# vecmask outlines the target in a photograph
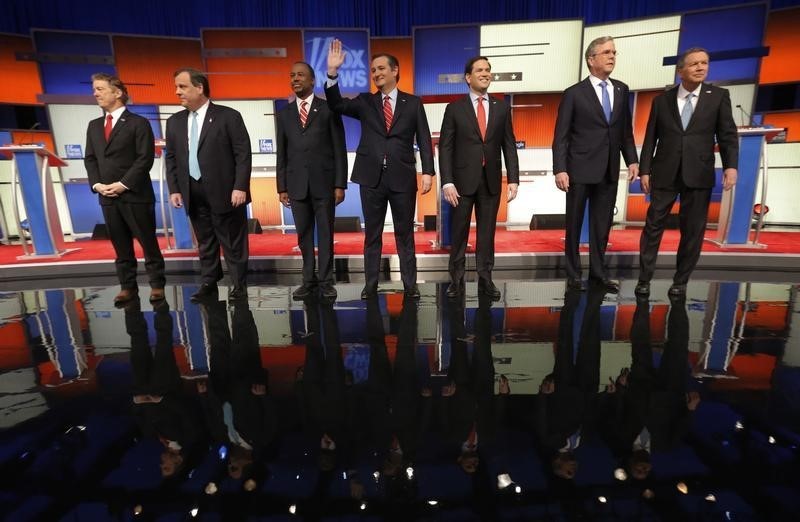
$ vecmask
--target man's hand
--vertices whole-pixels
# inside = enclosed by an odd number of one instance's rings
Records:
[[[569,189],[569,177],[567,172],[560,172],[555,174],[555,181],[557,188],[567,193]]]
[[[726,191],[730,190],[736,184],[737,178],[737,169],[733,168],[726,168],[723,173],[723,190]]]
[[[687,393],[686,397],[687,409],[694,412],[701,401],[699,393],[695,391]]]
[[[110,198],[115,198],[119,196],[113,189],[113,184],[103,184],[99,183],[95,185],[96,191],[103,196]]]
[[[235,208],[244,204],[246,200],[246,192],[239,190],[233,190],[231,196],[231,205]]]
[[[508,186],[508,192],[507,201],[509,202],[513,201],[516,197],[518,192],[518,183],[509,183]]]
[[[432,175],[428,174],[422,174],[421,180],[422,182],[421,194],[426,194],[431,190],[432,184]]]
[[[334,194],[335,204],[337,206],[345,200],[345,190],[341,188],[335,188]]]
[[[456,390],[456,384],[452,382],[451,382],[441,388],[441,396],[444,397],[450,397],[455,394]]]
[[[640,183],[642,191],[646,194],[649,194],[651,189],[650,182],[650,176],[647,174],[640,174]]]
[[[179,193],[173,193],[169,195],[170,201],[170,202],[174,208],[182,208],[183,204],[182,199],[182,195]]]
[[[343,64],[347,53],[342,48],[342,44],[340,40],[334,39],[331,43],[329,50],[327,62],[327,74],[331,76],[337,76],[339,67]]]
[[[256,396],[265,396],[266,394],[267,389],[266,385],[262,384],[253,383],[252,385],[251,383],[251,393]]]
[[[445,200],[453,207],[458,207],[458,200],[460,196],[455,186],[456,185],[449,185],[442,188]]]
[[[289,197],[288,192],[279,192],[278,195],[280,203],[287,208],[290,208],[291,204]]]
[[[552,394],[555,390],[555,382],[551,379],[544,379],[539,388],[539,392],[543,394]]]
[[[628,181],[630,182],[637,178],[639,174],[639,165],[638,163],[634,163],[628,166]]]

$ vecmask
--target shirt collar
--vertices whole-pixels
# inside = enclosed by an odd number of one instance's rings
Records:
[[[126,105],[125,107],[124,105],[120,107],[111,112],[105,114],[107,115],[111,115],[114,122],[118,121],[119,119],[126,109]]]
[[[307,97],[302,99],[298,97],[296,97],[296,103],[299,109],[300,104],[304,101],[307,102],[309,107],[311,106],[314,97],[314,93],[313,92]]]
[[[205,120],[205,116],[209,106],[211,100],[207,100],[202,106],[195,111],[192,111],[197,113],[198,117],[199,120],[203,121]]]
[[[398,89],[395,87],[388,95],[393,103],[396,101],[398,97]],[[381,99],[383,100],[387,95],[380,91]]]
[[[609,85],[613,84],[612,83],[610,78],[603,80],[593,75],[589,75],[589,79],[595,89],[600,83],[604,81]]]
[[[680,82],[678,90],[678,99],[685,99],[690,92]],[[699,98],[699,96],[703,86],[702,82],[695,90],[691,91],[694,96]]]
[[[481,94],[477,93],[470,89],[469,91],[469,95],[471,100],[473,104],[477,103],[478,98],[483,97],[488,101],[489,97],[488,92],[485,94]]]

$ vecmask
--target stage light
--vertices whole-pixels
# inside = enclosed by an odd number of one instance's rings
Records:
[[[768,442],[771,444],[775,444],[776,443],[776,439],[772,436],[769,436],[768,438]]]
[[[218,488],[216,484],[212,481],[207,484],[204,490],[207,495],[213,495],[217,493],[218,492]]]
[[[366,502],[361,502],[359,509],[363,511],[366,510],[367,505]]]
[[[432,499],[427,502],[429,506],[436,506],[438,505],[438,501]]]
[[[134,516],[139,516],[142,514],[143,510],[143,508],[141,504],[136,504],[138,505],[134,506],[133,511]]]
[[[413,467],[410,466],[406,468],[406,474],[408,479],[411,480],[414,478],[414,471]]]
[[[372,475],[375,482],[378,482],[380,478],[380,473],[379,471],[375,471]]]
[[[642,493],[643,498],[647,500],[652,500],[655,496],[655,494],[653,490],[648,488],[649,489],[645,489]]]
[[[678,491],[683,494],[688,494],[688,486],[683,482],[679,482],[676,486]]]
[[[518,485],[516,485],[514,489],[515,493],[517,494],[521,494],[522,490],[522,488]]]
[[[189,513],[192,518],[196,518],[199,512],[199,508],[195,507],[191,509]]]
[[[707,502],[713,503],[716,502],[716,496],[710,493],[704,497]]]
[[[742,422],[737,420],[735,424],[735,429],[736,431],[740,431],[744,429]]]
[[[601,504],[606,504],[608,500],[607,499],[605,496],[598,496],[597,499]]]
[[[296,514],[297,508],[298,507],[294,504],[291,504],[289,507],[289,513],[292,515]]]
[[[626,471],[622,468],[618,468],[614,470],[614,475],[615,479],[619,481],[623,481],[627,480],[627,475]]]
[[[296,480],[300,480],[300,474],[297,474],[295,478]]]

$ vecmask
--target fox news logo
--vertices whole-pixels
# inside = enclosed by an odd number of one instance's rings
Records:
[[[361,91],[369,89],[368,69],[366,49],[356,49],[348,46],[343,43],[342,47],[346,54],[344,62],[338,72],[338,83],[342,91]],[[316,88],[324,88],[327,78],[327,63],[328,53],[333,37],[317,37],[310,40],[311,48],[309,63],[314,68],[316,75]]]

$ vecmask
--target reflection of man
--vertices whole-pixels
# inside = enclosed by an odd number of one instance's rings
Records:
[[[430,191],[434,169],[432,145],[428,123],[421,100],[417,97],[398,90],[399,62],[394,56],[383,54],[373,57],[371,67],[373,81],[380,92],[374,94],[364,93],[353,99],[342,98],[337,82],[339,69],[346,55],[339,40],[332,41],[328,57],[328,80],[325,91],[329,105],[333,111],[361,120],[361,137],[352,171],[352,180],[360,185],[360,193],[365,222],[364,259],[366,283],[361,296],[363,300],[376,293],[381,259],[383,227],[388,203],[391,208],[402,279],[407,297],[420,297],[416,282],[416,264],[414,238],[414,219],[417,185],[414,146],[415,137],[419,148],[422,165],[422,195]]]
[[[633,138],[628,85],[609,77],[615,67],[616,51],[613,39],[607,36],[594,39],[585,50],[585,58],[591,76],[565,90],[560,104],[553,143],[553,154],[555,181],[558,188],[566,193],[565,265],[567,276],[567,287],[575,289],[583,289],[579,251],[579,241],[587,200],[589,207],[589,280],[603,285],[609,292],[618,292],[620,283],[607,277],[604,257],[613,216],[618,184],[620,151],[628,167],[630,181],[638,174],[637,154]]]
[[[176,94],[185,110],[172,115],[166,122],[167,151],[165,156],[171,204],[177,208],[186,206],[198,243],[202,286],[191,298],[196,301],[217,295],[217,283],[223,275],[219,252],[221,246],[224,254],[233,288],[230,299],[246,299],[246,281],[248,246],[246,204],[250,202],[249,188],[251,171],[250,140],[241,115],[233,109],[209,102],[210,88],[206,74],[186,67],[175,72]]]
[[[476,264],[479,278],[479,292],[494,299],[500,299],[500,292],[493,283],[491,274],[494,263],[494,242],[502,176],[501,151],[506,161],[508,181],[508,202],[516,197],[519,178],[519,169],[510,108],[505,102],[488,96],[487,90],[491,82],[491,65],[486,57],[478,56],[469,60],[465,67],[465,80],[469,86],[469,95],[447,106],[442,125],[439,145],[440,155],[439,160],[444,197],[454,208],[452,216],[452,245],[449,264],[451,284],[447,292],[448,297],[455,298],[464,292],[465,255],[471,216],[474,206],[477,228]]]
[[[290,75],[291,85],[297,99],[281,111],[277,118],[277,189],[281,203],[291,208],[296,226],[299,247],[303,257],[303,284],[293,292],[294,299],[308,298],[315,290],[319,282],[322,297],[335,298],[337,294],[334,287],[333,260],[333,239],[334,207],[344,200],[347,181],[347,163],[344,130],[340,115],[330,112],[326,101],[314,96],[313,89],[316,75],[310,65],[304,62],[298,62],[293,65]],[[315,225],[318,236],[319,254],[318,278],[315,272],[314,235]]]
[[[687,282],[699,258],[706,224],[711,192],[715,184],[714,149],[716,137],[723,165],[723,189],[728,190],[736,184],[738,160],[738,135],[732,113],[728,90],[703,83],[708,73],[709,55],[703,48],[689,48],[678,58],[677,70],[682,82],[653,100],[642,151],[641,182],[643,191],[652,195],[640,241],[640,276],[635,291],[637,295],[649,296],[651,280],[665,223],[675,201],[680,196],[679,216],[681,235],[676,262],[677,266],[669,292],[673,296],[685,295]]]
[[[115,266],[121,289],[113,302],[119,306],[139,297],[136,279],[136,258],[133,245],[133,238],[137,239],[143,250],[151,289],[150,302],[157,302],[164,299],[164,261],[157,241],[154,206],[155,198],[149,173],[154,160],[154,140],[149,121],[127,110],[128,95],[126,86],[118,77],[102,73],[92,75],[94,96],[105,115],[90,122],[87,131],[85,165],[92,190],[98,193],[103,214],[116,255]]]

